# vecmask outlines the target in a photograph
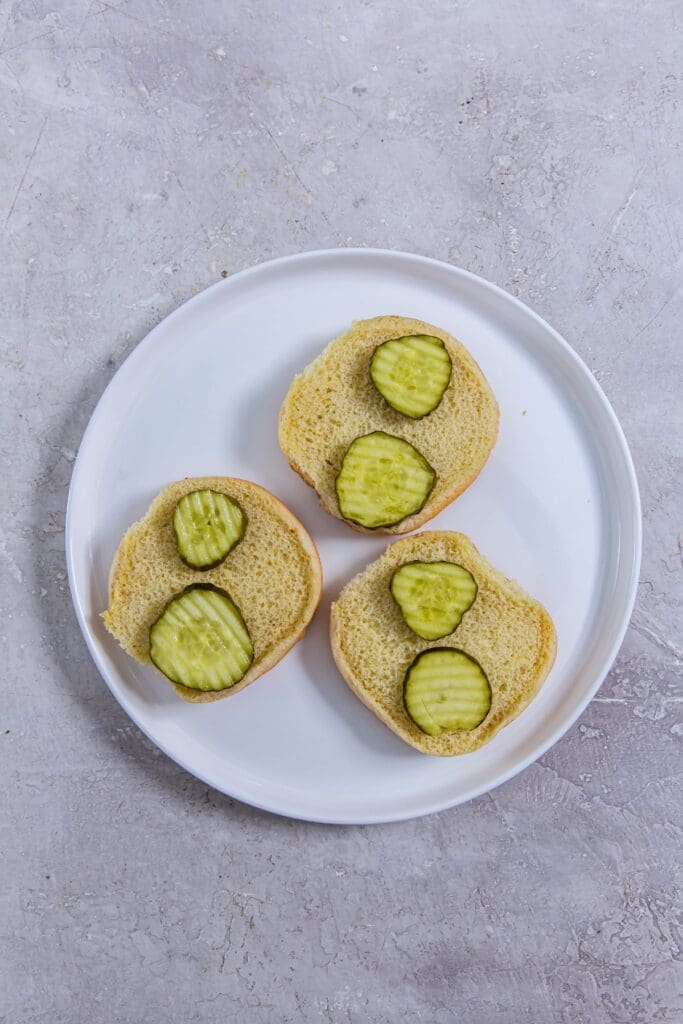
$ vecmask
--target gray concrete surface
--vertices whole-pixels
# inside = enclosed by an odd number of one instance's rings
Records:
[[[208,1021],[467,1024],[683,1021],[679,951],[680,767],[681,435],[682,9],[678,0],[477,0],[398,2],[150,0],[1,0],[0,5],[0,332],[2,336],[2,592],[0,1021],[29,1024]],[[315,827],[262,814],[209,791],[151,747],[111,698],[89,658],[71,610],[63,554],[64,508],[74,454],[96,400],[122,359],[160,318],[218,277],[274,255],[341,244],[392,247],[433,255],[480,273],[523,298],[567,336],[601,381],[626,429],[640,474],[645,522],[645,550],[637,612],[616,666],[579,723],[540,762],[494,793],[457,810],[412,823],[370,828]]]

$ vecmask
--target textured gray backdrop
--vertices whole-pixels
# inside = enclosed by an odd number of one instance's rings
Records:
[[[680,605],[682,572],[680,467],[683,304],[681,300],[683,10],[679,0],[478,0],[398,2],[238,0],[0,0],[0,330],[3,346],[1,530],[3,681],[1,702],[0,1020],[13,1024],[245,1022],[488,1024],[681,1022],[677,876],[680,857]],[[155,751],[119,709],[88,658],[70,607],[63,553],[64,508],[75,451],[97,398],[121,361],[162,316],[222,275],[276,255],[340,244],[402,248],[452,261],[502,285],[532,305],[572,342],[606,390],[630,439],[642,488],[646,547],[637,610],[621,655],[602,690],[570,733],[522,776],[468,806],[408,824],[344,829],[282,821],[216,795]]]

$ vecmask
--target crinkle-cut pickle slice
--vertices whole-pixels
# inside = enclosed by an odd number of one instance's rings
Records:
[[[172,598],[160,616],[150,629],[150,657],[155,666],[173,682],[200,691],[219,691],[233,686],[243,678],[253,660],[254,652],[248,630],[239,610],[227,592],[209,584],[193,584]]]
[[[460,623],[463,615],[472,605],[477,593],[477,584],[470,572],[459,564],[445,561],[429,562],[413,561],[400,566],[393,574],[390,586],[392,595],[399,607],[406,623],[413,632],[423,639],[430,641],[440,639],[452,633]]]
[[[376,431],[355,439],[348,448],[336,480],[336,490],[340,512],[344,518],[370,529],[397,524],[422,508],[434,486],[436,473],[421,453],[407,441],[381,431]]]
[[[224,493],[208,489],[193,491],[183,496],[176,505],[173,521],[180,557],[191,568],[203,570],[212,568],[221,563],[232,549],[243,537],[246,525],[246,517],[240,506]]]
[[[435,737],[447,732],[458,730],[473,730],[484,720],[491,707],[491,690],[487,677],[478,662],[461,650],[449,648],[432,648],[418,655],[406,673],[404,688],[404,701],[407,712],[418,727],[427,734]]]
[[[416,419],[422,418],[437,408],[450,381],[452,365],[450,356],[442,340],[428,335],[413,335],[388,340],[377,347],[370,362],[370,374],[374,385],[391,407],[403,415]]]

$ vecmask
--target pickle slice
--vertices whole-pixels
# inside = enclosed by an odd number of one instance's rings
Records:
[[[191,568],[203,570],[213,568],[222,562],[230,551],[243,537],[247,519],[239,505],[223,493],[208,489],[193,491],[183,496],[176,505],[173,520],[180,558]]]
[[[433,648],[418,654],[407,672],[404,687],[404,699],[407,712],[418,727],[429,736],[438,736],[445,732],[474,729],[484,720],[491,707],[491,690],[487,677],[478,662],[459,649],[445,648]]]
[[[413,632],[423,639],[430,641],[440,639],[452,633],[458,626],[464,613],[472,606],[477,593],[477,584],[469,571],[456,563],[442,561],[436,562],[426,562],[414,561],[400,566],[393,574],[390,586],[392,595],[399,607],[406,623]]]
[[[193,584],[172,598],[150,629],[150,657],[155,666],[172,681],[192,689],[207,691],[219,691],[233,686],[243,678],[253,660],[253,645],[240,611],[226,592],[209,584]]]
[[[348,448],[336,480],[336,490],[340,511],[343,517],[368,529],[394,525],[421,509],[433,488],[436,477],[435,471],[422,455],[409,442],[381,431],[376,431],[355,439]]]
[[[411,418],[418,419],[432,412],[439,405],[450,380],[452,363],[442,339],[427,335],[412,335],[389,340],[379,345],[373,355],[370,366],[370,376],[376,388],[393,409]]]

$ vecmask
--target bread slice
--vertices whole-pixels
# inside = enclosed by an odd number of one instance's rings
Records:
[[[345,452],[354,438],[379,429],[403,438],[420,451],[437,472],[436,483],[422,510],[395,525],[370,531],[349,521],[354,530],[400,534],[412,531],[433,517],[470,485],[482,469],[494,445],[498,430],[499,413],[497,402],[479,366],[461,343],[442,329],[419,320],[396,316],[383,316],[355,322],[350,330],[328,344],[322,353],[293,380],[279,415],[279,443],[292,468],[315,490],[324,509],[341,519],[334,485]],[[428,334],[442,339],[452,359],[452,380],[436,410],[419,420],[413,420],[392,409],[373,385],[368,368],[376,347],[386,340],[412,334]]]
[[[155,498],[145,516],[131,526],[119,544],[110,573],[109,606],[102,616],[106,627],[128,653],[144,664],[149,664],[149,629],[175,594],[194,582],[211,583],[228,591],[245,618],[254,648],[254,660],[245,676],[233,687],[217,692],[200,691],[173,684],[180,697],[191,702],[209,702],[236,694],[275,665],[303,635],[321,599],[322,573],[317,549],[304,527],[286,507],[268,491],[252,482],[226,477],[187,478],[169,485]],[[220,565],[204,572],[187,567],[179,557],[172,521],[176,502],[190,491],[206,488],[223,492],[235,500],[247,515],[247,527],[243,538]]]
[[[460,533],[430,531],[397,541],[346,586],[331,611],[331,642],[335,661],[347,683],[365,705],[406,742],[427,754],[447,756],[470,752],[482,746],[526,707],[538,690],[556,659],[556,633],[551,617],[540,604],[489,564],[469,538]],[[471,731],[460,730],[433,737],[422,732],[409,716],[403,702],[404,675],[417,654],[432,647],[459,647],[479,662],[489,680],[492,693],[492,708],[481,724]],[[431,561],[453,561],[467,568],[479,586],[476,599],[453,634],[432,643],[419,639],[405,623],[389,589],[391,577],[398,566],[414,560]]]

